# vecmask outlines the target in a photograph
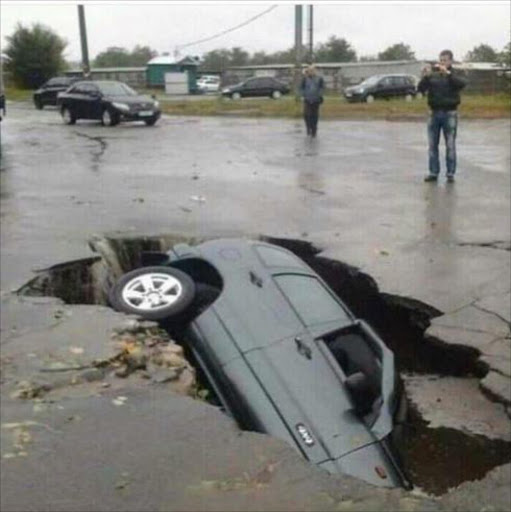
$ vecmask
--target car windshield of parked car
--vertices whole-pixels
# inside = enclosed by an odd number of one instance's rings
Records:
[[[347,324],[351,323],[352,321],[349,315],[335,299],[332,295],[316,277],[298,274],[281,274],[275,276],[275,280],[305,325],[311,325],[333,321],[340,321]]]
[[[372,86],[375,85],[379,81],[381,77],[379,76],[373,76],[368,78],[361,83],[358,85],[362,87]]]
[[[97,84],[102,94],[109,96],[134,96],[138,93],[132,89],[124,83],[116,82],[106,82]]]

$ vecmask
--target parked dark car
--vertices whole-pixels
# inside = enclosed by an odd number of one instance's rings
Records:
[[[5,96],[3,89],[0,92],[0,121],[2,120],[6,113]]]
[[[371,102],[377,99],[388,99],[398,97],[403,97],[408,100],[412,100],[417,94],[417,90],[416,86],[417,80],[413,75],[397,74],[391,75],[375,75],[368,78],[358,85],[345,88],[343,93],[346,99],[351,102],[363,101],[367,102]]]
[[[290,87],[274,78],[270,77],[255,77],[240,83],[226,87],[222,89],[222,96],[229,97],[233,99],[239,99],[243,97],[263,97],[267,96],[274,99],[277,99],[290,92]]]
[[[177,244],[165,254],[150,253],[142,264],[151,263],[126,273],[110,288],[109,299],[114,309],[153,320],[182,324],[182,338],[206,376],[224,408],[242,428],[264,432],[287,441],[304,457],[329,472],[349,474],[379,486],[411,488],[395,450],[396,418],[403,413],[405,401],[399,389],[393,354],[367,323],[354,317],[347,307],[312,269],[290,251],[259,241],[225,239],[208,241],[194,247],[184,244]]]
[[[50,79],[34,92],[33,97],[34,104],[37,109],[43,109],[45,105],[57,105],[57,94],[68,89],[73,83],[77,82],[81,78],[74,77],[58,76]]]
[[[142,121],[149,126],[154,125],[161,115],[158,102],[152,97],[139,94],[124,83],[116,81],[81,81],[74,84],[66,91],[58,95],[57,101],[64,123],[73,125],[79,119],[97,119],[107,126],[113,126],[123,121]]]

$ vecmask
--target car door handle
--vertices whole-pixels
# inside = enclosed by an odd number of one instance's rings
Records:
[[[300,354],[308,359],[312,359],[312,352],[309,346],[302,341],[301,338],[297,337],[295,339],[295,344],[296,342],[297,349]]]
[[[259,287],[262,287],[263,283],[263,281],[255,272],[251,271],[249,273],[251,283]]]

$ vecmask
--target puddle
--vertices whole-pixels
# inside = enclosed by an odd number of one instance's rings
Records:
[[[487,372],[487,366],[479,360],[477,351],[469,348],[448,346],[438,340],[424,339],[424,333],[433,318],[442,314],[437,309],[412,299],[394,296],[380,292],[375,281],[368,275],[345,263],[322,257],[319,250],[306,241],[274,238],[261,236],[260,239],[289,249],[309,264],[329,285],[357,316],[368,321],[394,352],[397,368],[403,374],[410,411],[406,426],[402,457],[416,487],[429,494],[440,495],[464,482],[481,479],[493,468],[511,461],[509,419],[503,405],[491,402],[480,394],[478,382]],[[193,245],[203,241],[180,235],[163,235],[146,237],[96,237],[89,242],[97,257],[57,265],[39,272],[37,276],[17,292],[23,295],[57,296],[69,304],[107,304],[106,295],[111,282],[123,273],[142,265],[141,252],[146,251],[166,251],[176,243],[185,242]],[[198,371],[197,376],[202,385],[207,386],[206,378]],[[211,389],[207,400],[218,405]]]

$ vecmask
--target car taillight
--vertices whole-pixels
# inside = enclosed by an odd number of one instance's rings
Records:
[[[387,474],[385,470],[382,466],[376,466],[375,469],[376,472],[380,478],[385,479],[387,478]]]

